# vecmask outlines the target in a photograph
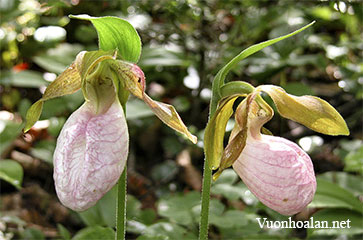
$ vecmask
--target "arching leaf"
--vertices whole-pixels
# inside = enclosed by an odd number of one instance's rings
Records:
[[[240,61],[253,54],[268,46],[272,45],[280,41],[293,36],[309,27],[315,23],[315,21],[289,34],[276,38],[263,42],[253,45],[244,50],[227,63],[217,74],[214,79],[212,89],[213,95],[210,107],[210,113],[212,117],[217,107],[217,105],[222,96],[220,90],[224,83],[225,78],[231,69],[237,65]]]
[[[141,41],[139,36],[137,32],[133,26],[127,21],[117,17],[112,17],[108,16],[104,17],[92,17],[88,15],[84,14],[85,15],[70,15],[71,19],[72,18],[91,21],[97,31],[99,40],[99,48],[104,51],[114,50],[118,49],[118,55],[121,59],[132,62],[136,63],[138,61],[141,54]]]

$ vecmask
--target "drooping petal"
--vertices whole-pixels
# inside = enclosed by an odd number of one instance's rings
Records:
[[[247,139],[247,143],[238,160],[234,162],[233,167],[243,181],[255,196],[263,203],[270,208],[284,215],[292,215],[301,211],[312,201],[316,188],[316,181],[311,160],[309,156],[296,144],[284,138],[266,135],[261,135],[260,139],[254,139],[250,134]]]
[[[99,199],[113,187],[119,178],[124,168],[128,154],[128,130],[123,110],[117,99],[104,114],[95,114],[91,105],[88,101],[71,115],[65,124],[58,138],[56,148],[54,154],[54,177],[57,194],[62,204],[76,211],[83,211],[94,205]]]
[[[221,159],[223,151],[223,141],[225,133],[226,126],[229,119],[233,113],[233,105],[237,97],[232,97],[221,101],[215,113],[208,123],[205,130],[204,139],[204,151],[209,164],[209,169],[214,170],[220,167]]]
[[[247,135],[247,115],[248,111],[246,101],[247,103],[247,97],[238,105],[235,116],[236,123],[230,135],[229,141],[227,146],[223,149],[223,141],[226,124],[232,112],[233,101],[230,106],[228,115],[223,116],[223,118],[219,117],[218,121],[214,120],[215,117],[222,114],[218,111],[224,111],[219,107],[215,114],[208,124],[205,133],[205,154],[209,161],[213,162],[217,162],[218,171],[213,174],[213,180],[217,180],[223,170],[231,166],[237,159],[241,153],[246,143]],[[212,124],[216,124],[215,130],[212,131],[208,128]],[[215,135],[213,140],[208,139],[210,132]],[[216,143],[208,148],[208,142]],[[218,134],[217,130],[224,134]],[[221,120],[224,120],[224,125],[223,123]],[[222,128],[218,127],[220,124]],[[219,156],[218,154],[219,149]]]
[[[81,88],[81,77],[79,73],[79,66],[83,59],[85,52],[83,51],[78,54],[75,61],[63,72],[51,83],[49,85],[46,89],[42,98],[32,105],[29,109],[26,115],[26,124],[23,131],[26,132],[38,121],[41,115],[44,101],[54,98],[66,95],[71,94],[77,91]]]
[[[148,105],[157,117],[165,124],[176,131],[183,134],[191,141],[195,144],[197,143],[197,137],[193,135],[189,132],[187,128],[184,124],[179,115],[173,106],[171,105],[156,101],[152,100],[149,96],[144,93],[144,99],[143,97],[144,102]]]
[[[263,85],[258,88],[263,91],[267,92],[274,102],[279,113],[284,117],[300,123],[313,130],[328,135],[349,135],[349,130],[345,121],[339,113],[327,102],[317,97],[311,96],[301,96],[299,97],[286,93],[283,88],[272,85]]]
[[[175,108],[171,105],[152,100],[145,92],[145,77],[143,71],[135,64],[134,64],[119,60],[110,62],[111,68],[119,75],[123,82],[125,88],[138,98],[143,100],[148,105],[158,118],[162,121],[168,126],[176,131],[185,135],[188,139],[194,143],[198,142],[197,141],[197,137],[191,134],[181,119]]]

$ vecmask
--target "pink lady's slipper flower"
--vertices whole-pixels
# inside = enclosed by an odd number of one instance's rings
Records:
[[[76,211],[83,211],[96,204],[99,199],[115,185],[124,169],[127,160],[129,143],[128,129],[122,104],[126,102],[130,92],[147,103],[153,111],[162,121],[175,130],[183,134],[192,141],[196,143],[196,137],[191,135],[175,110],[173,106],[152,100],[145,92],[145,80],[144,73],[137,65],[116,59],[114,52],[96,51],[92,52],[82,52],[77,56],[76,61],[53,82],[47,88],[42,98],[29,109],[26,118],[27,122],[24,131],[28,131],[35,122],[39,119],[44,101],[56,97],[72,93],[81,88],[86,101],[83,105],[70,116],[64,125],[58,138],[56,148],[54,152],[54,176],[56,192],[62,204]]]
[[[79,211],[85,210],[92,206],[106,193],[116,184],[124,168],[128,155],[129,139],[126,120],[122,107],[116,99],[113,104],[102,114],[96,114],[92,106],[88,101],[83,105],[70,116],[62,129],[57,141],[56,148],[54,152],[54,176],[56,191],[61,202],[66,206],[74,210]]]
[[[299,122],[317,131],[333,135],[349,133],[344,121],[338,113],[326,102],[318,98],[309,96],[297,97],[288,94],[279,87],[271,86],[260,86],[247,96],[236,109],[235,116],[236,123],[229,139],[229,143],[224,150],[222,145],[216,141],[217,150],[213,151],[206,156],[211,158],[211,169],[219,169],[213,177],[217,178],[224,169],[231,165],[253,194],[264,204],[270,208],[284,215],[292,215],[302,211],[313,199],[316,189],[316,181],[311,159],[298,145],[286,139],[270,135],[269,131],[262,126],[273,117],[273,110],[259,95],[260,90],[268,93],[274,101],[278,110],[281,115]],[[237,97],[232,97],[221,102],[214,117],[211,121],[214,125],[219,124],[223,126],[218,129],[212,125],[206,127],[206,137],[214,135],[223,140],[225,124],[231,115],[233,103]],[[205,139],[206,152],[212,146],[209,140]]]
[[[300,212],[312,201],[316,188],[316,180],[311,159],[298,145],[284,138],[262,134],[260,132],[262,125],[272,117],[273,111],[267,104],[263,106],[264,108],[259,107],[258,103],[250,97],[243,102],[237,111],[244,111],[248,110],[247,117],[247,136],[245,146],[235,162],[232,165],[234,169],[254,195],[263,203],[270,208],[284,215],[291,215]],[[247,101],[250,101],[248,109],[246,108]],[[240,114],[236,114],[236,118],[241,117]],[[244,120],[238,119],[238,123]]]

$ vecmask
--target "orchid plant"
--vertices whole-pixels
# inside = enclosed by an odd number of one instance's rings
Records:
[[[117,225],[116,239],[124,238],[125,230],[125,202],[126,174],[125,167],[128,154],[129,140],[128,130],[125,115],[125,105],[130,93],[146,103],[160,120],[176,131],[184,135],[195,144],[197,139],[192,135],[184,124],[173,106],[153,100],[145,93],[145,77],[143,72],[135,63],[139,57],[141,49],[140,39],[135,29],[126,21],[118,18],[110,17],[97,18],[81,15],[72,17],[91,21],[97,29],[99,35],[100,51],[80,52],[73,63],[48,86],[42,98],[32,105],[27,112],[24,132],[28,131],[40,117],[44,101],[57,97],[73,93],[81,89],[85,100],[84,104],[69,117],[61,130],[54,153],[54,178],[56,191],[59,199],[64,206],[76,211],[83,211],[91,207],[116,184],[123,172],[125,173],[120,181],[117,208]]]
[[[336,110],[327,102],[317,97],[309,96],[303,96],[299,97],[288,94],[280,87],[272,85],[263,85],[255,87],[245,82],[239,81],[224,83],[224,79],[228,73],[239,61],[260,50],[277,42],[292,36],[311,26],[314,22],[290,34],[251,46],[242,52],[234,58],[218,72],[213,82],[213,89],[210,110],[210,118],[205,131],[204,140],[205,159],[203,183],[202,204],[199,239],[208,239],[209,196],[212,178],[212,171],[216,170],[212,179],[217,179],[225,168],[232,167],[255,196],[264,204],[270,208],[284,215],[292,215],[302,211],[313,199],[316,189],[316,181],[311,159],[298,145],[286,139],[272,135],[272,133],[262,126],[271,119],[274,113],[273,109],[263,100],[262,93],[267,93],[272,99],[280,115],[291,120],[298,122],[315,131],[330,135],[349,135],[349,131],[344,120]],[[227,123],[233,113],[233,103],[240,97],[244,98],[235,111],[235,125],[230,135],[228,144],[224,148],[223,143]]]
[[[84,104],[69,117],[59,135],[54,155],[54,176],[56,191],[62,204],[76,211],[83,211],[91,207],[119,181],[116,213],[116,239],[123,239],[125,235],[126,162],[128,154],[129,137],[125,114],[126,103],[130,93],[144,101],[165,124],[195,143],[197,139],[187,129],[173,106],[152,100],[145,92],[145,77],[143,72],[136,64],[141,53],[141,41],[136,31],[127,21],[113,17],[103,17],[97,18],[84,15],[72,16],[74,18],[91,21],[98,33],[100,50],[79,53],[73,63],[48,86],[40,100],[33,104],[27,112],[24,132],[28,131],[40,117],[43,105],[46,100],[73,93],[81,89],[85,100]],[[281,37],[254,45],[243,51],[220,70],[213,81],[210,118],[205,131],[204,142],[205,158],[199,239],[208,239],[209,196],[212,179],[216,180],[223,170],[232,166],[237,173],[255,196],[268,207],[284,215],[291,215],[299,212],[311,202],[316,189],[316,182],[311,159],[298,145],[284,138],[273,136],[271,132],[262,126],[273,117],[274,111],[265,101],[262,94],[266,93],[271,97],[279,114],[284,117],[300,123],[320,133],[332,135],[348,135],[349,131],[344,120],[334,108],[322,99],[311,96],[296,97],[287,93],[280,87],[272,85],[263,85],[255,87],[245,82],[239,81],[224,83],[225,76],[239,61],[268,46],[299,33],[313,24],[312,23],[296,31]],[[238,98],[244,98],[235,110],[235,124],[227,145],[223,145],[226,125],[233,113],[233,105]]]

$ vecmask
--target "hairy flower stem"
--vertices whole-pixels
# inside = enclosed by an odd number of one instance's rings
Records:
[[[123,172],[118,182],[117,190],[117,194],[116,215],[116,234],[115,239],[118,240],[125,239],[126,225],[126,203],[127,177],[127,167],[126,164]]]
[[[127,163],[126,163],[122,174],[117,184],[117,188],[116,209],[116,229],[115,240],[123,240],[125,239],[126,227],[126,213],[127,191]],[[123,108],[125,115],[125,119],[126,117],[126,104],[128,96],[126,98],[121,100],[121,104]],[[120,94],[121,93],[125,91],[120,90],[122,91],[117,92]]]
[[[203,183],[202,188],[201,209],[201,213],[199,229],[199,240],[203,240],[208,239],[208,231],[209,215],[209,211],[210,193],[212,176],[212,172],[209,168],[208,160],[206,157],[204,164]]]
[[[209,216],[210,195],[212,176],[212,171],[209,167],[209,161],[206,156],[205,158],[203,172],[202,196],[201,199],[201,211],[199,229],[199,240],[204,240],[208,239]],[[210,111],[209,115],[209,119],[211,119],[216,110],[217,106],[217,104],[211,104],[214,102],[212,101],[217,102],[215,95],[213,95],[211,101]]]

